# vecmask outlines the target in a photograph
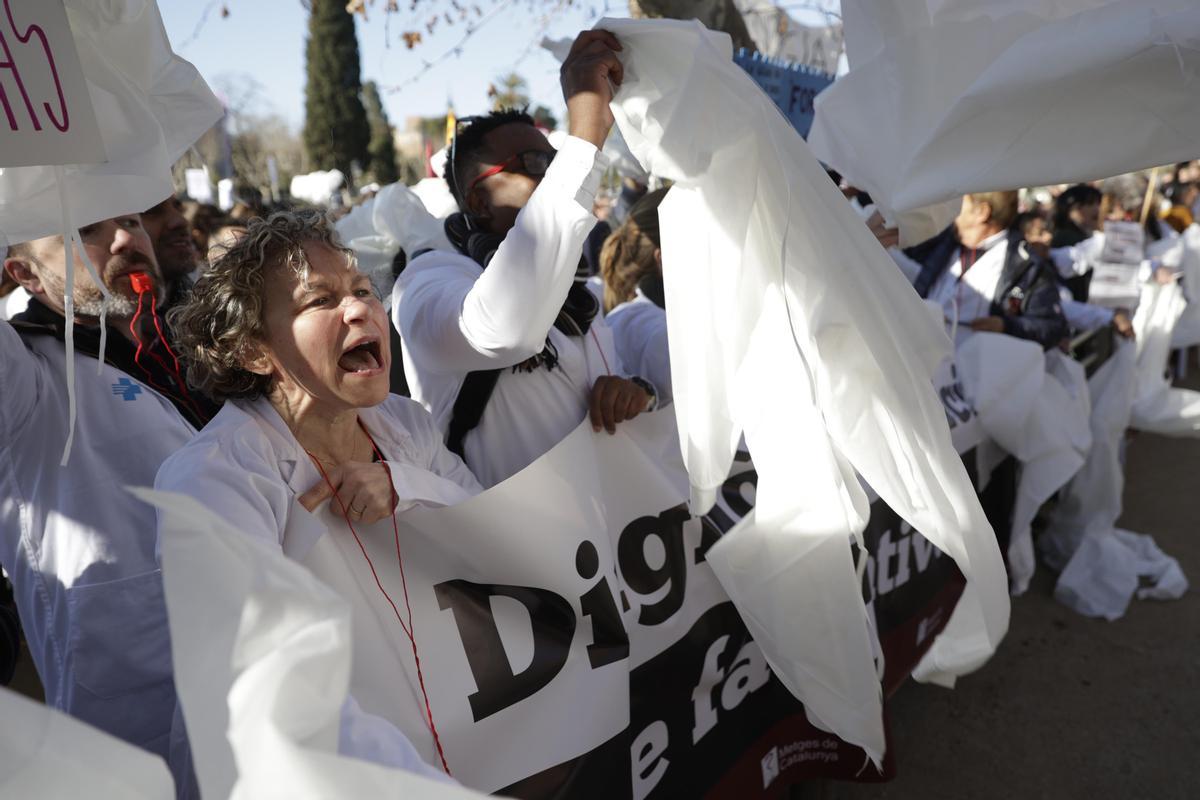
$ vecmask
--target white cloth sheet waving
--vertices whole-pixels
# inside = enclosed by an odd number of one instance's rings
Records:
[[[395,278],[391,269],[392,261],[398,251],[404,251],[410,262],[418,252],[433,249],[452,250],[445,235],[442,222],[428,211],[420,198],[408,186],[394,182],[382,188],[375,196],[353,210],[336,224],[337,231],[346,245],[354,249],[360,267],[385,294],[390,294]]]
[[[1172,387],[1166,373],[1173,331],[1185,309],[1186,300],[1179,284],[1147,284],[1143,288],[1140,302],[1133,321],[1138,343],[1137,388],[1130,425],[1136,429],[1171,436],[1200,436],[1200,392]]]
[[[351,654],[350,608],[344,600],[284,554],[235,530],[195,499],[174,494],[134,488],[135,497],[157,506],[168,611],[177,630],[205,630],[205,636],[172,637],[177,686],[187,713],[188,732],[201,791],[206,798],[325,798],[329,797],[440,798],[480,797],[475,792],[414,773],[412,762],[401,770],[339,755],[348,740],[371,736],[368,719],[348,698]],[[220,576],[220,591],[213,591],[213,576]],[[358,720],[354,726],[345,725],[348,715]]]
[[[173,800],[175,794],[171,777],[161,759],[51,708],[0,687],[0,788],[0,796],[15,798],[54,798],[85,797],[91,800]]]
[[[605,20],[598,24],[620,38],[626,75],[612,108],[630,150],[650,173],[676,182],[660,214],[674,398],[682,450],[692,485],[693,511],[706,511],[727,474],[742,430],[759,472],[756,518],[715,545],[708,559],[782,682],[803,701],[812,720],[879,758],[884,752],[880,696],[863,601],[846,543],[863,528],[869,510],[859,474],[885,502],[957,562],[970,581],[956,613],[930,653],[930,675],[946,681],[985,662],[1006,630],[1009,610],[1004,571],[994,536],[950,438],[943,408],[931,388],[931,376],[950,349],[949,341],[787,121],[748,76],[731,61],[731,40],[694,22]]]
[[[1200,157],[1200,106],[1194,102],[1200,68],[1200,7],[1192,0],[1035,0],[979,2],[975,0],[842,0],[851,70],[817,98],[815,120],[809,139],[815,153],[856,186],[869,191],[887,218],[902,223],[901,236],[907,244],[905,213],[974,192],[1093,179]]]

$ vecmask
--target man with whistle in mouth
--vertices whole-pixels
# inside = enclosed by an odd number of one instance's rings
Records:
[[[33,296],[27,311],[0,325],[0,516],[0,562],[11,577],[21,620],[48,704],[162,757],[185,752],[181,730],[172,735],[172,719],[176,705],[165,602],[155,550],[155,510],[125,493],[126,486],[152,486],[161,462],[185,443],[215,412],[211,403],[188,391],[160,315],[166,292],[153,247],[137,213],[89,224],[79,230],[82,246],[108,293],[96,284],[77,250],[69,262],[61,235],[11,246],[3,260],[4,271]],[[68,331],[65,297],[66,269],[73,269],[73,329]],[[67,465],[60,465],[71,432],[70,403],[73,396],[77,412]],[[108,331],[101,364],[101,314]],[[181,786],[179,759],[171,765]]]

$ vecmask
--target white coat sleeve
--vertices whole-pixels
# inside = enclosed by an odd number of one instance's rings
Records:
[[[1062,306],[1065,317],[1072,328],[1078,330],[1091,330],[1109,325],[1113,322],[1114,310],[1077,301],[1068,296],[1062,298]]]
[[[412,411],[405,426],[422,456],[423,466],[430,471],[457,484],[472,496],[480,493],[485,490],[461,458],[447,448],[433,418],[424,408],[412,401],[406,401]]]
[[[194,498],[215,512],[235,529],[253,538],[278,548],[282,546],[282,539],[293,494],[279,473],[278,466],[270,463],[267,458],[250,447],[235,445],[229,448],[206,442],[203,446],[186,447],[165,461],[156,476],[155,490],[175,492]]]
[[[593,145],[569,136],[484,272],[477,277],[460,269],[417,268],[446,256],[435,251],[419,258],[399,277],[393,296],[393,318],[411,356],[424,370],[457,372],[510,367],[539,352],[570,288],[586,238],[596,222],[591,210],[606,160]]]
[[[662,310],[648,303],[632,303],[611,313],[607,320],[621,361],[629,371],[653,384],[656,390],[659,408],[673,400],[666,316]]]
[[[416,773],[425,777],[449,783],[457,783],[450,776],[422,759],[404,733],[382,718],[365,712],[351,694],[344,703],[340,715],[338,754]]]
[[[28,349],[15,329],[6,322],[0,322],[0,393],[0,442],[9,442],[14,433],[25,424],[36,407],[42,394],[42,371],[39,366],[37,357]]]
[[[1081,246],[1070,246],[1050,250],[1050,257],[1059,275],[1063,278],[1070,278],[1074,276],[1085,274],[1091,266],[1090,260]]]

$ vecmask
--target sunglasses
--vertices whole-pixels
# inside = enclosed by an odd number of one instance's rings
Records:
[[[505,171],[517,171],[535,178],[539,178],[545,175],[556,154],[554,150],[528,150],[516,154],[498,164],[488,168],[478,175],[469,185],[467,189],[468,195],[482,180]]]

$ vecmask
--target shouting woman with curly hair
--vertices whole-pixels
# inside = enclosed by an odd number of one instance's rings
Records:
[[[171,312],[180,354],[188,362],[190,383],[225,405],[196,438],[162,464],[155,488],[194,497],[226,519],[234,529],[301,560],[320,536],[343,536],[417,506],[451,506],[481,491],[479,483],[458,457],[448,451],[431,417],[418,403],[389,393],[389,324],[379,297],[322,215],[281,213],[249,222],[246,233],[203,273],[187,302]],[[342,714],[342,749],[345,753],[435,775],[400,731],[362,712],[351,697]]]

